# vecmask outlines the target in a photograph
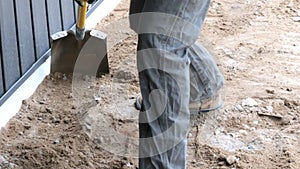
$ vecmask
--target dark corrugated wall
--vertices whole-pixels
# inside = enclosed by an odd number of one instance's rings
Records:
[[[0,106],[8,98],[10,94],[14,92],[28,77],[49,55],[50,41],[50,35],[62,30],[68,30],[75,24],[75,20],[77,13],[77,4],[72,0],[0,0],[0,78]],[[95,7],[99,5],[102,1],[98,1],[94,6]]]

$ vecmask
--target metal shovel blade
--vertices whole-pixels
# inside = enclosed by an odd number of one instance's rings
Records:
[[[107,51],[106,34],[100,31],[94,30],[86,31],[85,36],[83,40],[77,40],[76,37],[75,32],[71,30],[72,31],[64,31],[58,32],[51,36],[51,72],[72,73],[76,73],[85,75],[89,75],[99,77],[104,74],[109,73],[109,68],[107,55]]]

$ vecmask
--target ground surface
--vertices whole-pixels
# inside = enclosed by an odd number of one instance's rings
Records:
[[[274,169],[289,168],[296,169],[300,168],[300,45],[300,23],[290,18],[300,16],[300,0],[285,0],[228,0],[220,2],[213,0],[206,21],[199,39],[210,51],[215,57],[226,79],[226,99],[224,109],[220,112],[213,112],[204,123],[202,117],[193,117],[189,135],[187,168],[191,169],[200,168],[229,168],[254,169],[261,168]],[[128,29],[127,17],[129,0],[123,0],[121,4],[103,21],[96,27],[109,34],[109,57],[111,69],[111,73],[100,79],[94,79],[87,77],[74,77],[72,82],[70,75],[56,74],[48,76],[39,87],[33,96],[25,101],[20,111],[0,132],[0,168],[85,168],[89,169],[94,168],[108,169],[117,168],[136,168],[137,160],[133,158],[136,154],[137,136],[137,117],[138,113],[133,107],[134,97],[139,91],[137,75],[135,64],[136,35]],[[120,155],[114,155],[110,152]]]

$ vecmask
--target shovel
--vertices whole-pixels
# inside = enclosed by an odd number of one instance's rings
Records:
[[[82,1],[82,6],[78,6],[78,16],[76,26],[76,30],[62,31],[56,33],[51,36],[51,73],[57,72],[64,73],[73,73],[94,76],[99,77],[104,74],[109,73],[109,68],[107,54],[107,35],[101,31],[93,30],[85,30],[85,25],[86,15],[88,4],[89,3],[85,0]]]

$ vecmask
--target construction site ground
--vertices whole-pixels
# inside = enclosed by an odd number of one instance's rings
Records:
[[[211,53],[215,58],[226,80],[224,108],[220,111],[211,113],[204,122],[201,115],[191,117],[191,125],[188,135],[187,169],[207,168],[238,169],[300,169],[300,42],[300,0],[212,0],[199,40]],[[128,27],[128,16],[129,0],[123,0],[114,11],[100,22],[96,28],[108,34],[108,54],[111,73],[100,78],[92,78],[88,76],[74,76],[57,73],[48,75],[32,96],[24,101],[20,110],[0,132],[0,168],[35,169],[71,169],[75,168],[86,169],[124,169],[137,168],[138,113],[133,106],[135,97],[139,92],[138,74],[136,66],[136,55],[137,35]],[[134,140],[129,144],[123,139],[129,136]]]

